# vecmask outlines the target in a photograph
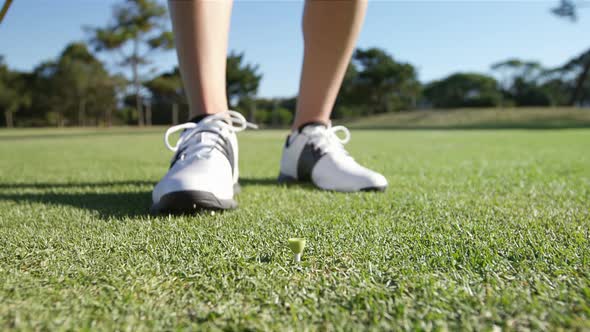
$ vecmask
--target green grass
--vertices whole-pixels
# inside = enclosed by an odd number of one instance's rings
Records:
[[[383,114],[376,116],[362,118],[349,123],[350,128],[411,129],[546,129],[579,128],[590,128],[590,109],[561,107],[559,108],[498,108],[476,109],[436,110],[405,112]]]
[[[165,173],[170,155],[163,147],[161,127],[140,131],[125,128],[112,130],[20,130],[0,132],[0,330],[174,330],[183,328],[240,330],[361,329],[519,329],[590,329],[590,129],[565,130],[373,131],[355,130],[348,148],[358,160],[385,174],[391,185],[386,193],[344,194],[318,191],[308,186],[285,187],[274,184],[285,131],[250,131],[240,135],[242,184],[238,211],[182,217],[148,217],[151,187]],[[291,236],[308,239],[301,266],[294,265],[287,241]]]

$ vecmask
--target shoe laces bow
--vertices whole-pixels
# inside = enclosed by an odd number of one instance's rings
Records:
[[[339,150],[345,151],[343,145],[347,144],[350,140],[351,136],[350,131],[345,127],[340,125],[332,127],[330,123],[326,129],[322,131],[318,131],[316,135],[312,134],[317,148],[323,151],[328,152],[332,151]],[[336,134],[340,132],[344,134],[344,137],[341,137]]]
[[[221,131],[225,130],[231,132],[240,132],[248,128],[258,129],[258,126],[247,121],[241,113],[235,111],[229,110],[206,117],[197,123],[189,122],[170,127],[166,132],[164,138],[164,143],[169,150],[176,152],[182,144],[190,140],[195,135],[204,129],[210,130],[213,127],[219,127],[217,131]],[[180,137],[174,146],[170,144],[169,138],[172,134],[182,130],[187,130]]]

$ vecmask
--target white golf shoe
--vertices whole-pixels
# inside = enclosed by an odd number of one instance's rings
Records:
[[[343,145],[350,141],[350,134],[347,128],[340,126],[334,126],[317,123],[311,123],[290,134],[287,139],[283,152],[280,169],[279,182],[284,182],[310,181],[316,186],[322,189],[343,192],[370,191],[382,191],[386,189],[388,183],[384,176],[360,165],[348,154]],[[346,135],[342,139],[337,136],[336,132],[341,132]]]
[[[233,111],[226,111],[202,118],[199,122],[190,122],[171,127],[165,132],[165,143],[167,148],[175,152],[168,172],[155,187],[152,194],[153,204],[151,210],[153,214],[165,213],[180,214],[189,213],[205,209],[216,210],[232,209],[237,207],[237,203],[234,199],[234,195],[239,188],[238,181],[239,176],[238,167],[238,145],[235,133],[250,127],[257,128],[252,124],[248,123],[240,113]],[[169,139],[170,134],[184,129],[175,146],[170,146]]]

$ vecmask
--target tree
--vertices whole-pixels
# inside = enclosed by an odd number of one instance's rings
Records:
[[[166,124],[170,123],[170,105],[172,105],[172,123],[177,125],[179,114],[179,105],[187,103],[178,67],[175,67],[172,71],[163,73],[149,81],[145,85],[150,91],[152,101],[153,115],[155,123]]]
[[[255,98],[262,76],[258,71],[259,65],[250,64],[244,62],[244,53],[238,53],[232,52],[227,56],[226,75],[226,83],[227,95],[231,109],[232,108],[242,109],[242,113],[247,113],[250,121],[255,121],[256,105]]]
[[[575,84],[571,94],[569,104],[574,105],[578,103],[582,103],[583,96],[585,87],[590,76],[590,48],[578,56],[572,59],[561,68],[561,71],[568,73],[574,72],[576,76],[575,80]],[[572,21],[576,21],[578,17],[577,13],[580,8],[588,4],[581,1],[565,0],[561,0],[558,6],[552,9],[552,13],[560,17],[568,18]]]
[[[98,52],[104,51],[117,52],[119,59],[118,64],[129,69],[131,73],[131,82],[135,99],[135,105],[138,116],[138,124],[143,126],[144,122],[141,97],[143,69],[151,63],[150,58],[154,51],[171,49],[174,47],[172,33],[166,29],[166,8],[153,0],[126,0],[123,4],[114,6],[113,11],[113,21],[103,28],[90,28],[91,36],[90,42]]]
[[[557,70],[565,76],[572,77],[573,84],[568,104],[571,105],[582,104],[585,99],[585,94],[589,83],[590,71],[590,48],[581,54],[571,59],[564,65]]]
[[[428,101],[436,107],[445,108],[478,107],[490,107],[499,105],[501,98],[501,94],[498,88],[497,81],[492,77],[476,73],[457,73],[440,80],[431,83],[424,89],[424,94]]]
[[[255,116],[253,112],[255,103],[255,98],[262,76],[258,71],[258,65],[246,63],[244,53],[231,52],[227,57],[226,74],[226,91],[231,108],[236,108],[246,114],[250,113],[249,118],[253,120]],[[170,119],[169,113],[170,109],[169,105],[172,104],[175,110],[178,106],[173,105],[186,104],[186,97],[184,93],[180,73],[178,68],[174,68],[172,71],[164,73],[152,79],[145,84],[149,90],[153,101],[153,111],[157,118],[157,123],[169,123],[164,119]]]
[[[94,83],[92,88],[88,97],[90,112],[95,116],[97,124],[101,121],[98,119],[102,118],[104,125],[110,127],[113,123],[113,111],[117,110],[118,95],[121,95],[127,83],[126,78],[121,75],[107,75],[99,75],[93,79]]]
[[[49,116],[55,113],[56,117],[52,122],[56,122],[58,126],[63,126],[67,123],[74,123],[74,118],[80,126],[86,125],[89,118],[98,119],[105,110],[114,108],[116,101],[116,88],[120,83],[120,78],[110,76],[101,62],[94,57],[83,43],[70,43],[62,52],[57,60],[44,62],[34,70],[35,78],[35,103],[44,109],[50,111]],[[110,115],[105,114],[105,119]]]
[[[53,124],[62,127],[66,124],[66,109],[69,108],[69,101],[63,98],[61,94],[65,92],[63,88],[63,81],[60,74],[61,72],[58,68],[58,62],[52,60],[43,62],[34,68],[33,72],[34,82],[34,91],[32,105],[39,115],[43,114],[45,121],[49,124]]]
[[[539,88],[543,90],[548,97],[550,101],[550,106],[556,106],[569,105],[569,101],[572,88],[571,82],[565,81],[558,77],[549,77],[541,84]]]
[[[562,100],[561,96],[555,93],[550,92],[548,87],[555,87],[558,82],[554,81],[546,86],[545,82],[550,78],[551,71],[547,70],[539,63],[535,61],[525,61],[513,58],[491,65],[492,70],[500,74],[500,85],[504,99],[518,106],[546,106],[559,104],[558,100]]]
[[[499,72],[502,77],[501,82],[502,88],[509,91],[513,86],[515,80],[520,79],[527,82],[535,82],[542,76],[545,71],[541,64],[535,61],[525,61],[514,58],[506,60],[494,64],[490,67],[493,71]]]
[[[336,115],[354,115],[346,109],[354,108],[368,114],[386,112],[413,107],[420,92],[420,86],[415,69],[411,64],[398,62],[389,54],[378,48],[356,49],[344,78],[340,96],[337,102]]]
[[[68,45],[61,55],[58,64],[59,71],[64,85],[62,88],[67,87],[66,91],[72,95],[66,99],[77,103],[77,121],[79,126],[86,126],[88,106],[90,100],[95,104],[102,104],[102,100],[109,104],[105,107],[112,107],[112,103],[108,103],[114,99],[113,93],[112,89],[108,89],[111,80],[103,65],[89,52],[85,44],[79,43],[73,43]]]
[[[18,108],[30,106],[31,98],[30,94],[26,91],[24,82],[21,78],[21,74],[10,71],[4,63],[2,58],[0,58],[0,108],[4,114],[5,122],[6,127],[10,128],[14,126],[14,113],[20,109]]]

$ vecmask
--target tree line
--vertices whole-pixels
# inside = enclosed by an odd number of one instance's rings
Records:
[[[153,74],[152,59],[160,52],[174,48],[172,33],[166,29],[166,8],[152,0],[128,0],[114,7],[112,21],[103,27],[86,27],[89,37],[87,41],[69,43],[55,59],[42,62],[29,72],[12,71],[0,56],[0,109],[4,115],[0,120],[0,126],[90,126],[171,124],[186,121],[190,116],[178,68],[163,73]],[[380,113],[432,108],[548,106],[590,106],[590,48],[556,68],[545,68],[539,62],[516,59],[509,59],[493,64],[489,73],[460,72],[428,83],[420,83],[415,65],[397,59],[380,48],[356,49],[347,71],[333,113],[334,118],[352,118]],[[231,52],[227,58],[227,93],[231,109],[239,110],[252,121],[270,126],[285,126],[291,122],[295,108],[296,97],[270,99],[257,97],[258,87],[263,76],[258,65],[247,62],[244,53]],[[570,1],[561,1],[559,6],[552,11],[557,15],[575,19],[576,5]],[[129,75],[112,74],[108,69],[110,64],[118,67]],[[99,60],[100,54],[108,55],[113,64]]]

